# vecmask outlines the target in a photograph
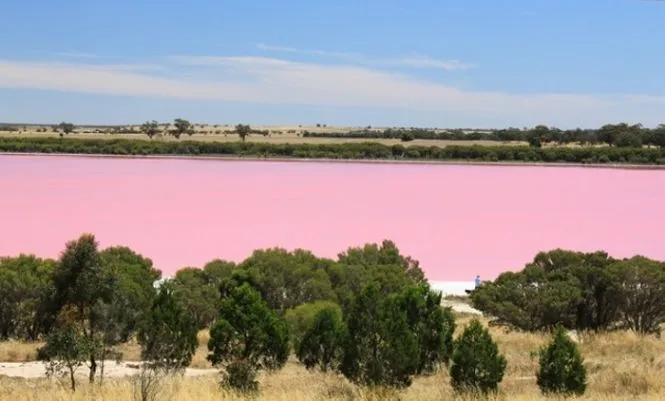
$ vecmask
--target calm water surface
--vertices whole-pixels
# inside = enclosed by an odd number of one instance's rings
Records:
[[[166,276],[183,266],[200,266],[214,257],[240,261],[254,249],[275,246],[310,249],[320,256],[332,257],[349,246],[390,239],[394,240],[403,252],[419,259],[430,280],[473,280],[476,274],[489,279],[506,270],[518,270],[538,252],[559,247],[587,251],[602,249],[619,258],[639,254],[665,260],[665,171],[535,167],[357,164],[116,159],[39,156],[0,156],[0,255],[31,253],[46,257],[57,257],[65,242],[85,232],[94,232],[102,246],[124,244],[153,259]]]

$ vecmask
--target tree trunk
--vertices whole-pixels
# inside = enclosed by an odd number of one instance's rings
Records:
[[[90,368],[89,381],[90,383],[94,383],[97,367],[97,363],[94,356],[91,356],[90,361]]]
[[[74,393],[76,390],[76,385],[74,373],[74,369],[71,367],[69,367],[70,375],[71,388]]]

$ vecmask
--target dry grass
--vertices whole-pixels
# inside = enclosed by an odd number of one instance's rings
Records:
[[[642,338],[628,332],[614,333],[582,336],[580,347],[585,357],[589,375],[589,387],[586,395],[582,399],[593,401],[628,400],[656,400],[665,399],[665,342],[651,337]],[[386,394],[379,395],[359,390],[339,376],[308,372],[291,360],[282,371],[262,377],[262,393],[259,400],[276,401],[362,400],[386,399]],[[510,332],[500,328],[493,328],[492,333],[509,362],[506,376],[500,386],[501,390],[497,399],[515,401],[546,400],[539,394],[534,377],[538,362],[534,352],[547,341],[547,337],[537,334]],[[130,379],[118,379],[108,380],[102,389],[82,384],[76,394],[69,393],[66,384],[39,380],[13,379],[0,376],[0,400],[25,401],[106,400],[121,401],[133,399]],[[159,400],[197,401],[242,399],[230,394],[223,394],[218,387],[218,378],[213,375],[168,381]],[[449,386],[449,378],[445,371],[434,376],[417,379],[410,388],[399,394],[400,399],[406,401],[451,400],[456,399]],[[35,344],[12,344],[0,344],[0,359],[24,360],[34,355]],[[199,336],[200,346],[194,359],[193,367],[210,367],[205,360],[207,333],[201,332]],[[138,348],[134,343],[123,347],[126,359],[135,359],[138,355]],[[460,317],[458,321],[459,331],[469,321],[469,317]]]
[[[398,139],[356,138],[325,138],[305,137],[299,136],[294,133],[284,133],[280,134],[271,134],[271,136],[265,136],[253,134],[246,138],[248,142],[283,144],[287,143],[296,144],[304,143],[313,144],[350,143],[373,142],[389,145],[400,144],[404,146],[436,146],[443,147],[451,145],[484,145],[488,146],[507,145],[525,145],[526,142],[471,141],[431,140],[415,140],[407,142],[403,142]],[[68,138],[109,139],[115,139],[120,138],[149,140],[146,136],[139,134],[110,134],[88,133],[75,133],[67,136]],[[197,133],[191,136],[183,136],[181,140],[211,141],[222,142],[235,142],[240,140],[237,134],[205,134]],[[11,132],[0,132],[0,137],[59,137],[58,133],[48,132],[44,133],[40,132],[25,132],[19,133]],[[170,137],[163,137],[155,140],[166,141],[172,141],[177,139]]]

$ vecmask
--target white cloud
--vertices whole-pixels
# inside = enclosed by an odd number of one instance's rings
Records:
[[[651,110],[665,101],[665,97],[640,95],[622,96],[596,96],[580,94],[527,94],[464,90],[436,82],[422,80],[411,76],[350,65],[327,65],[297,62],[263,57],[183,57],[170,57],[170,64],[155,66],[163,71],[156,75],[153,68],[131,68],[132,64],[119,66],[78,63],[31,62],[7,60],[0,60],[0,88],[28,88],[121,95],[216,100],[253,103],[340,106],[367,108],[384,108],[430,112],[457,112],[480,113],[506,120],[534,121],[558,124],[562,121],[576,120],[578,124],[587,122],[592,117],[599,119],[616,117],[616,110],[623,111],[623,106],[637,110]],[[141,67],[156,67],[151,64],[135,64]]]
[[[358,64],[379,66],[383,65],[388,66],[403,66],[415,68],[424,68],[450,70],[460,70],[477,68],[477,65],[473,63],[466,63],[455,60],[440,60],[425,56],[416,55],[393,58],[380,58],[372,57],[358,53],[333,52],[319,49],[299,49],[291,47],[269,45],[260,43],[255,46],[261,50],[275,52],[303,54],[307,55],[323,57],[343,59]]]

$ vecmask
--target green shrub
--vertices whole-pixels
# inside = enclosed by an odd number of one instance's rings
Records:
[[[504,356],[499,353],[498,346],[493,340],[488,330],[482,326],[480,321],[474,319],[454,342],[454,349],[450,371],[452,388],[459,392],[467,392],[487,394],[498,390],[498,384],[502,381],[507,364]]]
[[[344,333],[344,326],[342,320],[342,315],[340,307],[335,305],[326,307],[318,311],[313,320],[305,332],[296,351],[297,358],[308,369],[318,368],[324,372],[337,369],[339,363],[341,359]]]
[[[568,337],[564,328],[559,326],[556,330],[550,344],[540,350],[539,369],[537,373],[537,383],[542,393],[547,394],[578,395],[584,394],[586,387],[586,369],[583,364],[583,358],[575,343]]]
[[[375,282],[365,287],[355,299],[347,320],[347,334],[345,339],[343,360],[340,369],[343,375],[355,384],[372,388],[402,388],[409,387],[418,368],[418,350],[417,339],[408,326],[407,318],[394,296],[387,297],[379,291],[379,287]]]

